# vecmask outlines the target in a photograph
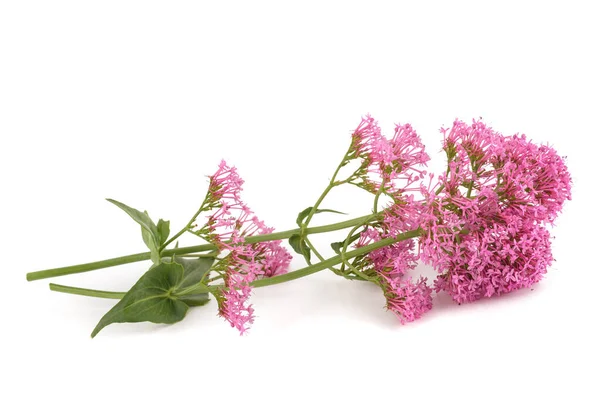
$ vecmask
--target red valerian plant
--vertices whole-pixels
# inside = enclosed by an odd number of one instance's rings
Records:
[[[170,237],[170,223],[161,219],[156,224],[148,215],[114,200],[108,200],[123,210],[141,226],[143,239],[150,252],[85,264],[28,273],[27,280],[35,280],[83,272],[150,259],[152,266],[126,293],[94,290],[50,284],[53,291],[120,300],[100,321],[92,333],[92,338],[107,325],[126,322],[174,323],[184,319],[189,307],[206,305],[210,294],[217,300],[219,315],[243,335],[255,320],[251,297],[254,288],[282,283],[328,269],[343,278],[371,282],[381,288],[388,309],[396,315],[402,324],[416,320],[432,308],[432,292],[446,291],[458,304],[530,287],[542,278],[553,260],[548,226],[554,223],[565,202],[571,198],[571,178],[564,161],[551,147],[530,142],[523,135],[503,136],[477,119],[469,123],[457,120],[450,128],[441,128],[448,169],[437,177],[425,170],[429,157],[419,136],[409,124],[396,125],[392,139],[385,137],[374,118],[366,115],[352,133],[351,143],[328,185],[315,203],[298,214],[296,229],[276,233],[256,216],[241,198],[243,182],[236,169],[222,161],[210,180],[204,201],[185,227]],[[352,185],[373,195],[373,208],[369,214],[329,225],[311,226],[312,218],[318,213],[342,213],[319,207],[329,192],[340,185]],[[330,244],[335,256],[326,259],[312,242],[309,235],[339,230],[346,230],[343,240]],[[407,274],[420,261],[432,266],[439,274],[431,286],[423,276],[413,281]],[[288,272],[292,257],[281,242],[286,238],[292,250],[304,257],[307,267]],[[204,243],[189,247],[168,247],[185,233],[195,234]]]

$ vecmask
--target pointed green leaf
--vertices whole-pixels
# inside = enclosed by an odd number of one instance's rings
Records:
[[[340,254],[344,244],[343,240],[342,242],[334,242],[330,245],[336,254]],[[348,240],[348,245],[352,244],[355,241],[359,239],[362,233],[363,232],[358,232],[350,237]]]
[[[155,239],[152,234],[143,228],[141,228],[142,237],[144,242],[149,249],[151,254],[151,259],[154,264],[160,264],[160,258],[159,247],[157,244]]]
[[[300,228],[304,220],[308,215],[313,208],[314,207],[308,207],[299,213],[297,217],[296,222]]]
[[[303,255],[307,263],[310,264],[311,256],[311,251],[309,247],[306,243],[304,239],[298,234],[293,234],[289,239],[289,244],[297,254]]]
[[[152,232],[149,231],[142,227],[141,230],[143,240],[146,245],[149,249],[152,249],[157,247],[157,243],[155,237]]]
[[[145,243],[152,253],[156,255],[156,260],[153,259],[154,263],[158,258],[158,248],[161,246],[158,228],[149,216],[147,212],[141,212],[124,204],[112,199],[106,199],[110,202],[120,208],[124,211],[142,227],[142,236]]]
[[[343,242],[333,242],[332,244],[331,242],[331,247],[336,254],[340,254],[343,247]]]
[[[313,207],[308,207],[299,213],[296,220],[297,225],[301,227],[302,224],[307,216],[310,214],[313,209]],[[318,209],[313,213],[316,214],[326,212],[332,213],[343,214],[347,214],[339,211],[328,209]]]
[[[156,226],[149,216],[147,212],[141,212],[124,204],[112,199],[106,199],[110,202],[120,208],[124,211],[133,219],[140,224],[141,227],[149,232],[155,237],[157,236],[157,228]]]
[[[159,238],[159,243],[161,246],[168,240],[170,232],[170,221],[165,221],[161,219],[160,218],[157,225],[157,229]]]
[[[173,290],[183,278],[183,267],[175,263],[171,264],[163,263],[147,271],[127,293],[98,323],[91,335],[94,338],[103,328],[113,323],[136,322],[150,321],[148,322],[171,324],[182,320],[190,307],[172,294]]]
[[[107,201],[111,202],[123,210],[141,226],[142,237],[144,242],[150,251],[152,260],[154,264],[160,264],[160,247],[167,239],[170,232],[169,227],[170,223],[161,219],[158,226],[153,222],[146,211],[142,212],[117,201],[112,199],[107,199]]]
[[[187,259],[176,257],[176,263],[163,262],[149,269],[127,293],[100,321],[92,333],[92,338],[105,327],[113,323],[136,322],[147,322],[171,324],[179,321],[184,318],[189,307],[205,305],[209,300],[208,293],[188,294],[180,295],[184,290],[198,283],[214,262],[214,258]]]

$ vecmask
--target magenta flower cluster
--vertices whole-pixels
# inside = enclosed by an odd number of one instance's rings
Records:
[[[392,139],[385,138],[373,117],[366,116],[354,131],[348,158],[358,160],[360,166],[347,181],[387,201],[379,218],[364,225],[353,247],[360,248],[387,238],[395,238],[405,232],[419,230],[420,236],[371,251],[357,264],[355,273],[381,286],[389,310],[396,314],[402,323],[413,321],[432,308],[432,291],[447,292],[458,304],[529,287],[541,279],[553,260],[548,225],[553,223],[566,201],[571,198],[571,179],[563,159],[550,146],[533,144],[522,135],[504,136],[477,119],[469,123],[456,120],[450,128],[442,128],[444,150],[448,160],[447,170],[436,178],[425,170],[429,157],[419,136],[409,124],[396,125]],[[287,271],[291,257],[279,241],[248,244],[243,241],[249,236],[271,232],[240,199],[242,182],[235,169],[222,162],[218,170],[210,179],[209,194],[215,211],[208,220],[209,239],[228,255],[222,259],[224,284],[219,302],[219,314],[243,333],[253,321],[253,309],[249,302],[252,281]],[[439,273],[431,287],[423,277],[411,281],[406,274],[421,261],[430,265]]]
[[[434,188],[427,193],[427,211],[422,214],[425,233],[421,240],[421,258],[434,266],[440,274],[435,283],[436,290],[448,292],[456,302],[463,303],[529,286],[540,280],[553,260],[551,252],[550,235],[545,226],[553,222],[566,200],[570,199],[571,179],[563,160],[551,147],[534,145],[522,135],[506,137],[495,132],[479,120],[469,124],[456,120],[451,129],[442,129],[444,136],[443,146],[448,158],[448,172],[440,177]]]
[[[254,320],[254,310],[249,301],[251,294],[250,283],[263,277],[270,277],[287,272],[292,256],[282,245],[280,240],[250,244],[245,242],[245,237],[270,233],[274,230],[265,225],[240,198],[243,182],[234,167],[229,167],[223,160],[216,173],[210,177],[208,197],[211,202],[211,207],[217,209],[208,218],[207,226],[209,231],[208,240],[216,244],[221,251],[227,252],[226,256],[219,262],[225,285],[218,298],[219,314],[243,334]]]

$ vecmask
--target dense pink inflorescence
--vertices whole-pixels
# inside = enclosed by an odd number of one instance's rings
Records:
[[[413,239],[401,241],[356,258],[350,272],[358,277],[374,281],[382,288],[388,309],[396,314],[402,323],[413,321],[432,308],[432,291],[424,277],[412,282],[406,275],[421,260],[431,264],[439,273],[434,285],[436,290],[448,292],[456,302],[463,303],[531,286],[542,278],[553,260],[549,233],[546,226],[553,223],[565,201],[571,199],[571,179],[563,159],[549,146],[538,146],[527,140],[524,135],[502,136],[478,119],[469,124],[457,120],[449,129],[443,129],[443,148],[448,158],[448,171],[427,187],[422,183],[426,173],[423,169],[429,158],[419,137],[410,125],[396,125],[393,138],[386,139],[374,118],[366,116],[352,134],[352,146],[347,159],[358,159],[361,165],[348,181],[378,196],[382,194],[390,201],[379,218],[368,223],[354,246],[358,248],[417,229],[423,232],[417,249]],[[242,182],[236,170],[222,162],[210,183],[210,198],[216,210],[207,223],[210,240],[226,253],[225,287],[219,301],[219,313],[243,334],[253,321],[253,307],[248,304],[253,280],[286,272],[291,256],[278,242],[246,244],[245,237],[273,232],[240,200]]]
[[[419,189],[412,184],[423,178],[425,174],[423,167],[429,159],[421,140],[410,124],[396,125],[393,137],[389,139],[383,135],[376,121],[370,116],[365,116],[352,135],[352,157],[362,159],[361,182],[360,186],[373,193],[377,193],[383,184],[386,193],[392,196],[396,196]]]
[[[405,277],[406,272],[415,268],[420,257],[415,251],[415,243],[414,239],[400,241],[388,246],[377,249],[368,253],[366,260],[377,275],[377,279],[383,291],[387,304],[387,308],[398,316],[402,323],[413,321],[432,308],[431,290],[428,286],[425,278],[421,278],[417,283],[413,283]],[[361,235],[355,247],[361,247],[385,238],[396,237],[402,233],[418,228],[417,224],[420,219],[420,208],[416,202],[410,202],[406,204],[396,203],[385,210],[383,214],[383,220],[374,227],[367,228]]]
[[[236,168],[228,166],[224,160],[222,160],[219,165],[218,170],[210,177],[209,190],[209,194],[212,201],[217,202],[221,201],[225,202],[230,201],[236,203],[241,203],[240,194],[242,190],[243,181],[237,172]]]
[[[498,169],[502,175],[498,183],[505,204],[509,206],[514,214],[535,220],[539,222],[553,222],[562,209],[564,202],[571,199],[571,178],[563,159],[557,154],[555,150],[547,146],[538,146],[528,141],[524,135],[516,135],[504,139],[501,146],[496,149],[492,162]]]
[[[221,162],[219,168],[215,174],[210,177],[209,196],[216,210],[208,219],[206,226],[208,233],[207,238],[226,254],[221,266],[225,269],[225,286],[222,292],[222,298],[219,302],[219,314],[228,321],[242,333],[246,331],[253,320],[253,308],[247,304],[251,293],[250,283],[257,279],[273,276],[287,272],[292,257],[286,249],[281,246],[281,241],[273,241],[249,244],[244,241],[246,237],[271,233],[273,229],[265,225],[263,221],[259,220],[243,201],[240,197],[243,181],[239,176],[235,168],[227,166],[226,162]]]
[[[432,290],[426,283],[426,278],[421,278],[415,283],[409,280],[405,280],[382,278],[384,290],[384,294],[386,298],[386,307],[398,317],[402,324],[416,320],[432,308]]]
[[[396,203],[384,210],[382,220],[364,230],[361,234],[355,246],[357,248],[388,238],[395,237],[410,230],[417,229],[420,216],[420,204],[412,201],[405,204]],[[413,269],[417,264],[419,257],[415,250],[415,239],[410,239],[397,242],[391,245],[374,250],[368,253],[366,257],[369,263],[376,272],[392,279],[400,278],[409,270]]]
[[[549,146],[536,146],[521,135],[506,137],[495,132],[480,121],[468,124],[456,120],[451,129],[444,129],[444,149],[448,157],[448,173],[439,178],[438,185],[429,189],[421,188],[427,200],[427,210],[421,216],[426,233],[421,239],[421,259],[430,263],[441,273],[435,283],[436,289],[448,292],[458,303],[467,302],[529,286],[541,279],[552,261],[549,233],[544,225],[553,222],[566,200],[570,199],[571,180],[563,160]]]
[[[435,283],[436,289],[448,292],[456,302],[461,303],[473,301],[482,297],[505,293],[532,285],[540,280],[553,260],[551,252],[549,232],[545,228],[538,225],[520,226],[505,222],[471,231],[467,234],[461,235],[451,252],[437,258],[436,266],[441,272]]]
[[[222,293],[223,298],[220,302],[219,307],[219,315],[226,319],[233,327],[239,330],[241,335],[245,333],[254,320],[254,310],[251,304],[249,304],[249,299],[251,295],[251,289],[247,275],[241,274],[231,268],[226,274],[225,281],[226,288]]]
[[[374,194],[382,193],[390,197],[394,202],[384,210],[382,218],[373,223],[362,232],[355,247],[360,247],[419,228],[424,207],[422,201],[415,200],[414,194],[420,192],[420,181],[425,175],[424,167],[429,159],[419,136],[409,124],[396,124],[393,137],[389,139],[382,135],[376,121],[367,115],[352,135],[353,156],[362,160],[359,185]],[[387,308],[395,313],[403,323],[415,320],[431,308],[431,291],[423,277],[416,284],[405,278],[405,273],[416,266],[419,257],[415,250],[415,241],[410,239],[371,251],[365,258],[366,268],[374,270],[387,302]]]

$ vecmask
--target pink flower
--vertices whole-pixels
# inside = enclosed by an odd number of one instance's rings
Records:
[[[551,247],[549,233],[545,228],[534,225],[517,228],[509,224],[501,224],[463,236],[461,242],[456,247],[454,253],[447,255],[437,266],[441,273],[436,280],[435,285],[437,291],[443,290],[449,293],[457,303],[461,303],[473,301],[483,297],[490,297],[522,288],[530,287],[535,283],[542,279],[552,261]]]
[[[495,132],[480,121],[475,121],[470,125],[456,120],[451,130],[444,130],[444,148],[448,157],[448,172],[439,178],[437,187],[422,190],[427,199],[426,211],[422,213],[422,224],[426,233],[420,240],[421,259],[430,263],[440,272],[435,284],[437,290],[447,291],[459,303],[465,302],[530,286],[541,279],[552,261],[549,232],[542,225],[552,222],[570,195],[570,176],[562,159],[550,147],[534,145],[523,136],[505,137]]]
[[[377,193],[382,185],[387,194],[394,197],[398,197],[409,191],[419,191],[418,186],[412,185],[425,176],[425,170],[417,167],[424,167],[429,158],[419,136],[409,124],[396,124],[394,136],[390,140],[383,136],[377,122],[370,116],[366,116],[361,122],[352,135],[352,157],[362,159],[362,164],[356,175],[359,180],[357,185],[373,193]]]
[[[542,222],[553,222],[562,209],[564,202],[571,199],[571,178],[563,159],[557,154],[555,150],[547,146],[538,146],[528,141],[524,135],[516,135],[504,139],[502,145],[497,147],[492,161],[500,177],[498,181],[499,194],[507,206],[516,214]]]
[[[354,152],[353,158],[369,158],[371,153],[373,152],[373,147],[381,138],[381,130],[377,122],[369,115],[362,118],[361,122],[352,134],[352,144],[351,146]]]
[[[365,265],[360,269],[367,270],[372,268],[375,272],[380,273],[393,278],[400,278],[409,270],[414,269],[418,260],[418,255],[414,253],[414,240],[404,240],[388,246],[371,251],[364,257]],[[374,228],[367,228],[361,235],[355,247],[362,247],[368,244],[384,239],[383,233]]]
[[[381,278],[387,303],[386,308],[396,314],[402,324],[416,320],[432,308],[432,290],[426,285],[426,278],[421,278],[415,283],[409,280],[403,281],[382,276]]]
[[[560,212],[565,201],[571,198],[571,178],[563,159],[551,147],[534,145],[523,134],[506,137],[494,131],[482,122],[474,120],[471,126],[457,119],[450,130],[442,129],[444,136],[444,149],[448,157],[448,173],[440,178],[441,197],[455,203],[469,201],[471,196],[484,191],[496,193],[499,207],[526,218],[532,218],[540,222],[552,222]]]
[[[412,201],[412,197],[407,197],[408,202],[404,204],[396,203],[384,210],[382,220],[377,222],[373,223],[362,232],[355,246],[357,248],[379,241],[385,238],[395,237],[405,232],[419,227],[420,215],[422,206],[416,202]],[[371,251],[364,258],[364,262],[360,266],[364,269],[372,268],[376,273],[382,273],[391,278],[401,278],[409,269],[414,269],[420,256],[415,251],[415,239],[410,239],[397,242],[391,245]]]
[[[227,200],[231,200],[235,202],[241,202],[239,195],[240,195],[244,181],[240,178],[235,167],[229,167],[224,160],[222,160],[217,171],[211,177],[210,175],[209,193],[213,201],[217,202],[223,199]]]
[[[413,321],[432,308],[431,288],[426,285],[426,279],[420,279],[416,284],[404,278],[405,273],[416,266],[419,256],[415,251],[415,244],[414,239],[400,241],[385,247],[371,251],[365,257],[355,259],[355,268],[357,267],[370,276],[376,276],[375,282],[381,286],[387,301],[387,308],[395,313],[402,323]],[[369,227],[361,234],[355,247],[361,247],[386,238],[395,237],[409,230],[416,229],[421,219],[420,213],[422,207],[410,197],[411,201],[405,204],[396,203],[384,211],[382,220]]]
[[[218,171],[210,179],[211,207],[216,210],[208,218],[206,225],[197,232],[215,245],[226,255],[212,268],[224,275],[224,288],[221,292],[222,298],[219,302],[219,314],[243,333],[248,329],[253,320],[253,307],[247,303],[251,294],[250,282],[265,277],[269,277],[287,272],[292,257],[286,249],[281,246],[281,240],[248,244],[245,239],[252,236],[271,233],[274,228],[267,227],[264,222],[258,219],[240,197],[243,182],[234,168],[221,161]]]
[[[221,292],[221,297],[218,296],[219,302],[219,315],[225,319],[235,328],[239,330],[241,335],[247,332],[254,319],[254,309],[248,302],[251,292],[251,288],[248,283],[247,276],[238,273],[234,270],[228,270],[225,280],[225,287]]]
[[[240,198],[243,181],[239,176],[234,167],[229,167],[222,161],[217,172],[210,179],[210,189],[217,201],[215,205],[216,211],[208,217],[206,228],[206,237],[210,242],[214,243],[223,251],[229,251],[234,265],[244,273],[250,274],[255,278],[251,280],[265,276],[269,277],[287,272],[292,257],[286,249],[281,246],[281,240],[249,244],[245,243],[245,238],[256,235],[263,235],[273,232],[273,228],[266,226]]]

